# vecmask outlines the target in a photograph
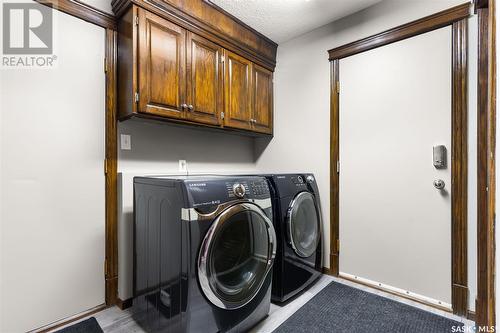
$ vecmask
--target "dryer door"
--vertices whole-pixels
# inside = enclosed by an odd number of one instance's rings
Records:
[[[301,257],[310,257],[316,250],[321,237],[320,226],[320,212],[319,212],[313,195],[308,192],[301,192],[292,200],[287,213],[287,225],[288,239],[296,254]]]
[[[213,304],[224,309],[235,309],[243,306],[252,300],[261,288],[264,281],[272,266],[276,252],[276,237],[274,227],[269,219],[259,207],[251,203],[240,203],[231,206],[219,214],[208,231],[202,243],[198,259],[198,277],[202,291]]]

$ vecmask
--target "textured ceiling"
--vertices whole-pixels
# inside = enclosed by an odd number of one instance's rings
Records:
[[[346,16],[381,1],[382,0],[210,0],[214,3],[250,26],[278,43],[282,43],[342,17]]]

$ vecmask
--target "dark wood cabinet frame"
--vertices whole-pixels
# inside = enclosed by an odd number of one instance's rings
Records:
[[[336,165],[339,158],[339,60],[343,58],[447,26],[452,26],[452,212],[452,307],[455,314],[474,318],[474,314],[468,311],[467,250],[467,90],[467,26],[472,6],[466,3],[369,37],[332,49],[328,51],[331,64],[331,90],[330,197],[330,238],[331,242],[329,274],[339,276],[339,176]],[[493,12],[494,0],[480,1],[483,7],[476,5],[479,21],[478,104],[478,267],[478,293],[476,303],[476,321],[478,325],[493,326],[495,322],[494,313],[495,296],[494,291],[494,218],[495,213],[494,196],[494,172],[495,164],[494,155],[495,133],[495,66],[492,52],[495,39],[491,34],[494,18]]]

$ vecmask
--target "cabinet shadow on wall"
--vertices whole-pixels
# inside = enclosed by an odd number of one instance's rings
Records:
[[[198,172],[228,172],[251,171],[255,168],[256,155],[254,147],[255,138],[233,133],[224,132],[214,129],[200,128],[184,125],[178,125],[138,119],[129,119],[118,124],[119,160],[119,171],[123,172],[140,170],[145,172],[150,171],[158,172],[159,168],[166,173],[178,173],[178,159],[187,160],[189,171]],[[131,150],[120,150],[120,134],[131,134]]]

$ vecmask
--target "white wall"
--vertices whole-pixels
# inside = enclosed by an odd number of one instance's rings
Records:
[[[0,331],[9,333],[27,331],[76,314],[104,303],[104,249],[105,235],[103,158],[104,149],[105,80],[103,67],[105,36],[103,29],[54,10],[57,68],[40,70],[20,69],[1,71],[0,156],[1,250]]]
[[[111,0],[82,0],[81,2],[91,6],[95,8],[108,13],[113,14],[112,8],[111,5]]]
[[[394,27],[448,8],[464,2],[463,0],[420,0],[416,1],[400,0],[386,0],[362,11],[313,31],[283,44],[279,45],[275,80],[275,138],[270,142],[261,139],[256,144],[257,169],[263,171],[294,171],[301,170],[314,172],[318,180],[323,210],[324,234],[329,235],[329,133],[330,74],[327,50]],[[325,266],[329,266],[329,237],[325,238]],[[472,252],[475,248],[468,247]],[[473,300],[475,296],[471,295],[470,299]],[[474,186],[471,180],[470,187]]]
[[[157,122],[151,122],[139,120],[128,120],[119,123],[119,133],[131,135],[132,150],[119,150],[119,216],[118,220],[119,254],[119,270],[118,295],[120,299],[125,300],[132,297],[132,248],[133,236],[132,232],[133,218],[133,191],[132,184],[134,176],[148,174],[179,174],[178,161],[182,159],[187,161],[189,173],[225,173],[229,174],[256,173],[254,153],[254,142],[253,138],[217,131],[180,126]]]

